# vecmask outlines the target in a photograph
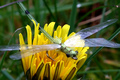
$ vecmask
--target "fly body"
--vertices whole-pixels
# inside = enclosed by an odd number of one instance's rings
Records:
[[[93,34],[98,32],[99,31],[116,22],[118,20],[117,19],[113,19],[109,20],[100,24],[96,25],[95,26],[83,29],[75,34],[75,35],[72,36],[63,43],[62,44],[60,39],[55,39],[51,36],[40,26],[38,26],[41,32],[53,43],[55,44],[41,45],[27,45],[19,46],[20,45],[12,46],[0,46],[0,51],[6,51],[19,50],[23,48],[24,48],[23,51],[24,49],[23,53],[20,54],[20,53],[12,55],[11,58],[18,59],[32,55],[36,53],[39,53],[41,51],[46,51],[51,50],[58,49],[65,53],[68,57],[72,57],[73,59],[77,60],[77,57],[78,51],[73,51],[71,47],[105,47],[120,48],[120,44],[112,42],[113,41],[109,41],[103,38],[99,38],[85,39],[88,37]],[[32,22],[35,24],[39,24],[38,23],[28,11],[25,7],[21,2],[18,2],[18,3],[21,8]],[[53,60],[48,54],[46,55]],[[19,56],[24,55],[21,57]],[[25,47],[27,46],[27,48]]]
[[[66,46],[66,45],[61,43],[60,46],[61,44],[61,49],[60,47],[61,51],[64,51],[62,52],[66,53],[67,57],[71,57],[76,60],[77,60],[77,57],[78,51],[74,51],[70,48]]]

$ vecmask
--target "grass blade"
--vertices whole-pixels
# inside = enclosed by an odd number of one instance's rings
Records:
[[[77,0],[74,0],[73,3],[72,10],[70,16],[69,22],[68,23],[71,27],[69,32],[71,33],[72,32],[75,30],[74,26],[76,18],[77,10]]]
[[[112,80],[116,80],[120,79],[120,70],[117,71],[119,71],[115,78]]]
[[[1,70],[1,72],[5,77],[6,75],[6,79],[7,78],[10,80],[16,80],[5,70]]]
[[[101,70],[103,71],[99,70],[95,70],[85,71],[80,71],[79,70],[78,75],[88,73],[98,73],[103,72],[108,73],[112,72],[110,73],[115,72],[116,72],[120,71],[120,69],[110,69],[108,70]]]
[[[56,21],[57,19],[57,0],[54,0],[54,3],[55,11]]]
[[[21,78],[25,75],[23,71],[16,79],[17,80],[21,80]]]
[[[104,20],[105,15],[106,7],[104,7],[102,11],[102,16],[100,22],[101,24]],[[99,37],[101,31],[99,31],[96,35],[96,37]],[[104,5],[104,6],[107,6],[107,0],[105,0]]]
[[[1,71],[3,64],[4,61],[7,54],[7,51],[5,51],[0,62],[0,71]],[[9,41],[7,46],[11,45],[10,44],[13,40],[13,38],[14,40],[13,35]]]
[[[44,3],[50,14],[56,23],[56,19],[53,14],[46,1],[47,0],[43,0]]]

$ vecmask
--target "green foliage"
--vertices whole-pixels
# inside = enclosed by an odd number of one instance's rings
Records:
[[[113,39],[114,42],[116,42],[120,43],[120,37],[119,39],[120,33],[119,35],[120,30],[119,25],[120,27],[120,7],[115,6],[120,4],[120,0],[71,0],[28,0],[23,2],[28,9],[29,11],[41,25],[42,27],[46,23],[50,23],[48,22],[55,21],[57,26],[58,25],[63,25],[67,23],[71,25],[71,31],[75,31],[76,32],[84,28],[92,26],[105,21],[111,19],[115,18],[118,19],[117,23],[116,23],[105,29],[100,32],[96,35],[90,36],[93,37],[100,37],[109,38],[109,40]],[[88,51],[88,58],[84,65],[79,71],[75,77],[74,79],[79,79],[77,78],[86,79],[91,79],[98,80],[111,78],[115,80],[118,80],[120,77],[120,69],[119,71],[120,63],[120,57],[119,59],[120,53],[120,49],[104,48],[100,48]],[[1,9],[0,10],[0,45],[5,45],[18,44],[18,36],[20,31],[17,31],[14,35],[15,30],[22,27],[25,27],[27,24],[32,25],[31,22],[21,10],[19,6],[16,4],[14,4]],[[9,59],[9,55],[14,53],[16,52],[0,52],[0,71],[1,69],[0,76],[0,80],[12,80],[16,79],[18,80],[25,79],[21,62],[20,61],[16,61]],[[0,2],[0,6],[11,2],[14,0],[1,0]],[[100,14],[101,18],[96,19]],[[22,33],[26,34],[22,29]],[[86,20],[90,20],[86,23],[85,22]],[[82,21],[85,24],[81,24]],[[76,9],[76,4],[78,5]],[[104,77],[109,76],[106,78]],[[112,38],[115,37],[114,39]],[[86,71],[84,70],[87,69]]]

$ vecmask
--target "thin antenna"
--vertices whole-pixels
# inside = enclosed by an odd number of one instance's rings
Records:
[[[0,6],[0,9],[5,7],[16,3],[26,1],[24,0],[20,0],[16,1],[6,4],[2,6]]]

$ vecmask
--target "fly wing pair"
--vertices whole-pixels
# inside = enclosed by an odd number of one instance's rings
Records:
[[[87,28],[83,29],[82,30],[78,32],[67,40],[66,41],[64,44],[68,47],[87,47],[85,46],[93,47],[97,47],[101,46],[104,47],[108,47],[119,48],[120,46],[120,44],[116,43],[106,40],[103,38],[98,38],[84,39],[95,33],[108,26],[116,22],[118,20],[116,19],[112,19],[107,21],[92,27]],[[20,46],[19,45],[7,46],[0,46],[0,51],[7,51],[18,50],[22,49],[21,55],[19,52],[14,54],[9,57],[16,60],[18,59],[22,59],[21,58],[29,56],[39,52],[42,51],[52,50],[57,49],[61,47],[59,44],[49,44],[47,45],[28,45],[30,46],[26,45]]]
[[[42,51],[52,50],[60,48],[61,46],[57,44],[50,44],[48,45],[21,45],[23,46],[18,45],[6,46],[0,46],[0,51],[10,51],[17,50],[21,50],[21,52],[18,52],[14,54],[10,55],[10,58],[14,60],[18,60],[25,57],[32,55],[35,55],[33,54],[38,53]]]
[[[109,20],[100,24],[96,25],[95,26],[83,29],[75,34],[73,37],[69,38],[65,43],[66,46],[73,47],[83,47],[83,44],[82,46],[80,45],[75,45],[77,43],[74,43],[70,40],[74,37],[74,41],[75,39],[77,41],[79,40],[75,38],[76,37],[78,37],[79,35],[81,43],[83,40],[85,44],[84,43],[84,47],[88,46],[89,47],[109,47],[116,48],[120,48],[120,44],[112,42],[113,41],[109,41],[103,38],[96,38],[84,39],[95,33],[103,29],[104,28],[105,28],[110,25],[116,22],[118,20],[116,19],[112,19],[110,20]],[[70,46],[70,45],[74,45],[74,46]]]

